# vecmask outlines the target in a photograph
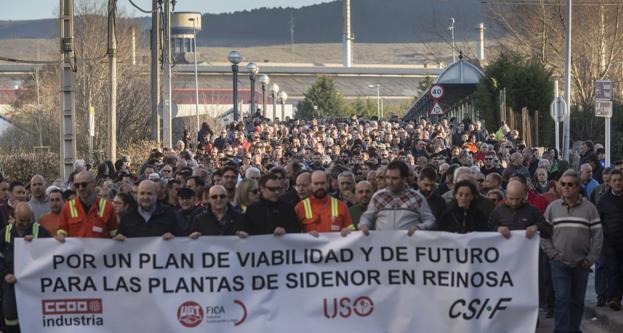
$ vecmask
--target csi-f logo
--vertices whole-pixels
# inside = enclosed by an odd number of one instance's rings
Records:
[[[324,316],[328,319],[333,319],[338,316],[342,318],[350,318],[353,314],[359,317],[365,317],[371,314],[374,309],[374,304],[370,297],[362,296],[352,301],[349,297],[335,298],[331,299],[324,298],[323,303],[323,310]]]
[[[450,306],[449,313],[450,318],[455,319],[461,317],[466,320],[479,319],[484,316],[492,319],[497,312],[507,309],[506,305],[512,301],[512,298],[501,298],[497,301],[487,298],[483,300],[477,298],[470,301],[463,299],[459,299]]]
[[[191,301],[187,301],[180,305],[177,312],[177,316],[178,320],[182,326],[189,328],[195,327],[199,325],[203,321],[204,315],[203,309],[200,305],[195,302]]]

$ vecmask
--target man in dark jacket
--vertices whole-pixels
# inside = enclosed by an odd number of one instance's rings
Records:
[[[418,188],[420,193],[425,197],[432,212],[436,219],[440,218],[446,208],[446,203],[444,199],[438,194],[434,190],[436,182],[437,176],[436,171],[430,167],[425,167],[421,172],[417,182]]]
[[[5,328],[3,332],[13,333],[20,332],[18,320],[14,286],[17,281],[14,272],[14,241],[15,237],[24,237],[25,241],[30,241],[35,238],[44,238],[51,237],[49,233],[37,223],[33,223],[33,213],[27,203],[21,202],[16,205],[14,213],[15,219],[15,223],[6,225],[0,232],[0,271],[2,278],[2,311],[5,323]]]
[[[178,203],[180,208],[177,210],[181,220],[182,224],[182,234],[188,234],[188,231],[195,217],[202,212],[202,207],[197,206],[197,197],[195,193],[192,189],[188,188],[183,188],[177,191]]]
[[[526,194],[525,187],[519,181],[510,181],[507,187],[507,196],[504,203],[494,209],[489,218],[489,225],[507,239],[511,236],[510,230],[526,230],[526,238],[532,238],[539,230],[542,238],[550,238],[552,233],[551,225],[547,224],[542,214],[534,207],[526,202]]]
[[[200,236],[229,236],[233,235],[246,236],[247,231],[245,219],[232,205],[228,203],[228,197],[226,189],[221,185],[216,185],[209,188],[208,199],[208,206],[199,214],[194,218],[189,230],[191,239],[196,239]]]
[[[623,171],[619,170],[613,170],[610,175],[610,183],[611,191],[606,192],[601,198],[597,205],[597,209],[600,215],[604,231],[604,252],[606,261],[608,281],[607,286],[607,300],[609,307],[616,311],[622,310],[621,299],[623,292],[623,186]]]
[[[280,199],[279,194],[281,187],[281,182],[277,175],[269,173],[260,178],[259,185],[261,196],[259,201],[249,206],[245,213],[247,224],[251,235],[271,234],[280,235],[287,233],[296,233],[300,231],[300,226],[293,207]]]
[[[161,237],[166,240],[183,235],[181,219],[175,210],[171,207],[160,204],[157,200],[157,188],[155,182],[148,180],[144,180],[139,184],[137,194],[138,208],[129,210],[122,218],[118,227],[118,234],[113,239],[122,241],[127,237]]]

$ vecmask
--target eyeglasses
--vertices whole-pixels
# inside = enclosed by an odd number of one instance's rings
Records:
[[[74,183],[74,186],[77,188],[79,188],[84,187],[85,188],[91,183],[87,182],[83,182],[81,183]]]
[[[249,192],[255,194],[259,193],[258,192],[258,189],[252,189],[254,190],[250,190]]]
[[[214,200],[220,199],[224,199],[228,196],[226,195],[223,194],[219,195],[213,195],[209,197]]]
[[[164,173],[168,173],[172,172],[172,170],[164,169],[161,171]]]
[[[561,187],[574,187],[575,185],[575,183],[571,182],[560,182]]]
[[[485,158],[485,160],[493,160],[493,158]]]
[[[264,187],[269,191],[274,192],[278,192],[280,189],[280,187]]]

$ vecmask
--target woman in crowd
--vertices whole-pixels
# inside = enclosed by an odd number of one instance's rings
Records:
[[[258,185],[256,181],[252,179],[243,179],[238,185],[236,189],[235,198],[234,196],[235,203],[240,209],[241,213],[244,213],[249,205],[259,200],[259,196],[258,192],[259,190]]]
[[[458,233],[465,233],[477,231],[489,231],[486,217],[477,209],[473,203],[475,198],[479,195],[476,187],[471,181],[463,180],[455,184],[454,189],[454,197],[448,208],[437,223],[437,230]]]

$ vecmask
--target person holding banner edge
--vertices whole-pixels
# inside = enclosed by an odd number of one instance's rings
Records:
[[[42,227],[37,223],[33,223],[33,213],[30,207],[27,203],[22,202],[17,204],[15,208],[15,223],[6,225],[0,232],[0,271],[2,275],[2,312],[4,319],[4,328],[3,332],[12,333],[16,333],[20,332],[19,324],[17,316],[17,310],[14,285],[17,281],[14,272],[13,262],[14,258],[14,241],[15,237],[22,237],[27,241],[31,241],[36,238],[46,238],[51,236],[46,229]]]
[[[562,198],[553,202],[548,206],[544,215],[547,222],[553,225],[553,235],[551,239],[541,238],[541,246],[551,261],[551,268],[555,299],[554,311],[555,327],[555,332],[580,332],[580,324],[583,316],[585,295],[590,267],[599,258],[603,241],[603,232],[600,218],[596,208],[589,200],[581,197],[581,178],[575,170],[566,170],[560,180],[562,191]]]

